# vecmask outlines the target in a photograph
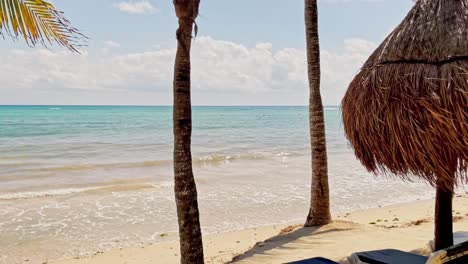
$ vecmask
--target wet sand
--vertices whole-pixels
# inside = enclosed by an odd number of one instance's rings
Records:
[[[212,234],[204,237],[206,263],[224,263],[232,261],[242,263],[280,263],[319,256],[326,257],[342,263],[347,263],[346,259],[352,252],[388,248],[392,248],[424,254],[430,253],[427,243],[433,238],[433,199],[353,212],[335,216],[332,224],[318,228],[302,228],[301,223],[293,223],[255,228],[226,233]],[[111,264],[179,263],[179,257],[178,241],[116,249],[105,252],[96,252],[93,256],[70,259],[47,263],[62,264]],[[454,231],[468,231],[468,195],[457,195],[454,201]]]

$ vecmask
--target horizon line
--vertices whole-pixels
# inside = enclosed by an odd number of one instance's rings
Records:
[[[80,106],[99,107],[173,107],[173,105],[133,105],[129,104],[113,105],[100,105],[88,104],[90,105],[82,104],[69,104],[65,105],[53,104],[0,104],[0,107],[9,106],[54,106],[69,107],[71,106],[76,107]],[[192,107],[303,107],[310,106],[308,105],[192,105]],[[323,107],[338,107],[341,105],[323,105]]]

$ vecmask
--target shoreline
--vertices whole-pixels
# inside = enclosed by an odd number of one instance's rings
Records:
[[[319,228],[302,228],[302,223],[295,222],[251,228],[221,233],[214,233],[203,236],[206,263],[226,263],[234,260],[243,263],[277,263],[319,256],[327,257],[344,264],[347,258],[352,252],[385,248],[393,248],[425,254],[429,253],[427,243],[432,237],[434,199],[429,199],[408,202],[339,214],[335,216],[332,224]],[[174,241],[113,249],[103,252],[97,252],[90,256],[72,258],[45,262],[51,264],[88,264],[101,263],[106,264],[117,263],[179,263],[178,239]],[[462,213],[468,211],[468,194],[459,195],[454,198],[454,231],[468,230],[468,214]],[[359,236],[359,243],[353,242]],[[310,244],[306,243],[309,239]]]

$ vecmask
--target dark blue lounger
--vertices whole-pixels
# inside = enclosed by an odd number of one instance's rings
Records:
[[[430,258],[423,256],[411,253],[393,249],[378,250],[363,252],[358,252],[349,257],[348,260],[351,263],[383,264],[430,264],[434,263],[451,264],[468,264],[468,242],[464,242],[448,248],[435,252]],[[287,263],[290,264],[340,264],[331,260],[319,257]]]
[[[390,249],[384,249],[386,250],[381,250],[362,252],[358,252],[354,254],[359,257],[360,261],[370,264],[425,264],[428,259],[428,257],[423,256],[398,250]]]
[[[288,264],[340,264],[331,260],[319,257],[316,258],[314,258],[303,260],[287,263]]]
[[[393,249],[378,250],[374,251],[360,252],[355,253],[348,259],[350,263],[386,264],[430,264],[434,263],[453,264],[468,264],[468,242],[464,242],[448,248],[435,252],[431,258],[415,254]]]

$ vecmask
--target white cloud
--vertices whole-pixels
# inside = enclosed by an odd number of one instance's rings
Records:
[[[121,46],[120,44],[111,40],[107,40],[109,41],[105,41],[104,44],[107,46],[117,48]]]
[[[323,2],[335,3],[352,2],[368,2],[372,3],[383,2],[386,0],[320,0]]]
[[[110,52],[111,50],[119,48],[121,45],[119,43],[109,40],[108,41],[104,41],[104,45],[101,49],[101,52],[104,54],[106,54]]]
[[[130,1],[125,1],[117,3],[116,2],[113,6],[123,12],[125,12],[131,14],[148,14],[153,13],[157,11],[157,8],[148,0],[128,0]]]
[[[97,101],[93,103],[110,104],[120,104],[131,95],[140,98],[145,93],[160,93],[159,97],[151,102],[162,104],[171,104],[173,64],[175,53],[175,48],[166,48],[144,52],[118,55],[106,53],[95,56],[86,54],[76,55],[66,51],[56,52],[42,49],[36,50],[14,50],[0,55],[0,77],[2,81],[0,88],[0,104],[31,103],[36,98],[31,94],[41,92],[46,100],[47,95],[70,97],[77,101],[83,93]],[[290,104],[305,104],[308,89],[307,82],[305,51],[288,48],[275,51],[270,43],[260,43],[253,47],[249,47],[233,42],[217,40],[210,37],[199,37],[194,40],[192,69],[193,87],[196,104],[245,104],[249,103],[272,104],[284,102]],[[325,104],[339,104],[349,83],[371,51],[377,46],[373,43],[360,39],[348,39],[343,44],[342,51],[328,51],[322,48],[322,92]],[[226,102],[217,100],[227,94],[237,95]],[[122,94],[122,100],[112,101],[115,94]],[[86,100],[75,103],[86,104]],[[210,94],[204,97],[200,94]]]

